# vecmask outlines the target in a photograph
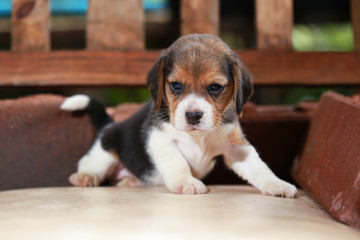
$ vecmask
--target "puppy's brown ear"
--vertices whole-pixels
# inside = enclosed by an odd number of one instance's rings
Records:
[[[163,53],[157,60],[150,71],[149,71],[147,79],[147,83],[151,94],[155,104],[155,108],[156,112],[158,112],[161,106],[164,99],[163,99],[165,79],[164,78],[164,69],[166,61],[166,55],[163,51]]]
[[[234,78],[234,90],[235,102],[237,114],[241,113],[244,105],[251,97],[253,93],[253,79],[252,75],[248,69],[241,61],[239,57],[234,53],[234,60],[232,63],[232,71]]]

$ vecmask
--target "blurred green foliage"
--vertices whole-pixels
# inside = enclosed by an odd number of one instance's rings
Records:
[[[312,24],[308,25],[299,24],[295,25],[293,30],[292,37],[292,41],[294,50],[299,51],[352,51],[354,48],[353,34],[351,22],[346,23],[329,23],[317,25]]]
[[[228,32],[221,32],[220,35],[220,37],[230,48],[239,50],[247,48],[246,47],[246,41],[244,35],[240,33]]]
[[[146,88],[140,88],[136,89],[132,88],[128,89],[119,89],[113,88],[115,89],[105,89],[101,90],[100,95],[106,105],[115,106],[121,103],[130,102],[144,102],[148,100],[151,96],[149,90]]]
[[[350,96],[354,94],[355,92],[353,88],[345,87],[295,87],[292,89],[287,91],[284,95],[282,99],[281,104],[288,105],[295,105],[303,101],[310,101],[314,102],[319,100],[322,94],[329,91],[333,91],[341,94],[346,96]]]
[[[300,24],[295,24],[292,35],[292,43],[295,51],[353,51],[354,47],[353,32],[351,22],[346,22],[344,23],[328,23],[315,25],[315,24],[306,25]],[[280,100],[278,104],[292,105],[297,104],[302,101],[318,101],[323,93],[329,91],[334,91],[347,96],[355,94],[355,87],[294,87],[294,88],[282,90]]]

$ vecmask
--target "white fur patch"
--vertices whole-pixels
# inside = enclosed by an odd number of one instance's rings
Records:
[[[213,157],[222,153],[225,148],[226,140],[226,134],[229,130],[224,126],[227,129],[214,129],[211,131],[201,131],[187,132],[179,130],[169,123],[163,123],[160,129],[154,127],[150,132],[147,150],[158,171],[159,172],[152,177],[161,176],[166,186],[173,192],[198,193],[203,193],[207,191],[206,187],[197,178],[202,179],[214,166]]]
[[[90,98],[88,97],[90,96],[78,94],[80,95],[75,95],[66,99],[61,105],[60,108],[61,109],[65,111],[71,111],[82,110],[87,107],[90,101]]]
[[[194,94],[190,94],[184,98],[177,106],[175,111],[174,122],[175,128],[185,131],[192,130],[210,130],[214,127],[213,112],[212,105],[202,98]],[[185,112],[199,112],[204,113],[202,117],[199,124],[193,125],[189,124],[186,119]]]
[[[107,173],[111,167],[113,165],[117,163],[117,159],[114,158],[114,156],[102,148],[101,143],[99,139],[97,139],[92,147],[87,154],[84,155],[80,160],[78,165],[78,169],[77,173],[86,173],[90,174],[95,175],[102,181],[104,180]]]
[[[224,156],[227,157],[234,158],[230,160],[233,162],[232,168],[235,172],[244,179],[257,188],[263,193],[268,195],[288,197],[289,198],[293,198],[297,192],[296,187],[278,178],[260,158],[254,147],[250,145],[246,145],[244,146],[238,146],[236,149],[232,149],[231,155]],[[239,159],[237,160],[235,159],[236,155]]]

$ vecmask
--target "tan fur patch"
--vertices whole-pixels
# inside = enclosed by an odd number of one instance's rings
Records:
[[[158,81],[158,85],[157,102],[155,104],[155,108],[157,112],[158,112],[161,106],[163,90],[164,82],[164,74],[163,76],[165,62],[163,60],[160,65],[159,76]]]
[[[246,145],[247,143],[247,142],[240,128],[235,126],[233,130],[227,137],[229,141],[231,144],[242,145]]]

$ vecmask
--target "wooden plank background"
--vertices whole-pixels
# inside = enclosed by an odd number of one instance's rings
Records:
[[[12,40],[11,45],[12,51],[48,51],[50,48],[50,15],[49,0],[13,0],[12,17],[11,15],[12,27]]]
[[[356,51],[360,51],[360,0],[351,0],[351,14],[352,22],[354,37],[354,48]]]
[[[141,0],[124,0],[120,1],[112,0],[89,0],[87,31],[87,50],[94,50],[98,52],[84,51],[65,51],[43,52],[50,50],[49,23],[49,0],[13,0],[12,21],[12,51],[18,53],[0,52],[0,87],[31,86],[145,86],[147,73],[160,53],[160,51],[133,51],[144,49],[145,42],[144,25],[144,13]],[[360,61],[359,52],[321,52],[303,53],[288,51],[291,47],[291,33],[293,25],[293,0],[256,0],[256,22],[258,51],[242,51],[238,53],[255,76],[255,85],[360,85]],[[181,0],[181,35],[196,32],[218,35],[220,22],[220,0]],[[355,44],[355,48],[359,51],[360,47],[359,10],[360,0],[351,0]],[[120,50],[106,52],[103,50]],[[124,50],[132,50],[125,52],[119,52]],[[27,51],[36,51],[31,54]]]
[[[208,33],[216,36],[219,34],[220,20],[220,6],[219,0],[181,0],[181,35],[185,35],[193,33]]]
[[[144,49],[145,36],[144,31],[144,10],[142,6],[142,0],[121,0],[123,1],[115,0],[89,0],[89,5],[87,15],[87,46],[88,50],[139,50]]]
[[[257,48],[261,50],[266,49],[292,49],[292,43],[291,38],[293,26],[293,0],[255,0],[256,19],[257,41]]]
[[[145,86],[147,73],[159,55],[161,51],[130,51],[124,52],[110,51],[54,51],[52,52],[22,53],[0,52],[0,86],[83,86],[122,86],[126,87],[135,86]],[[310,86],[323,85],[360,85],[360,52],[312,52],[306,53],[286,51],[239,51],[237,52],[253,74],[255,78],[255,85],[306,85]]]

